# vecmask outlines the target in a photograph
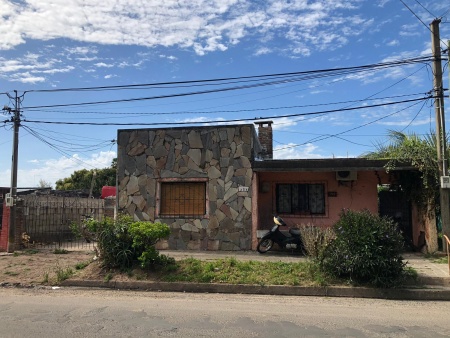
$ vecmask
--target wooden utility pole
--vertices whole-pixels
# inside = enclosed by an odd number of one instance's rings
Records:
[[[440,19],[435,19],[430,25],[432,43],[433,65],[433,81],[436,127],[436,141],[439,172],[439,177],[448,176],[448,166],[446,156],[447,152],[446,147],[445,117],[444,112],[444,92],[442,74],[440,39],[439,25],[441,21]],[[450,237],[450,189],[440,186],[440,207],[442,227],[442,233]]]
[[[20,106],[17,91],[15,91],[15,99],[14,97],[15,106],[13,112],[14,113],[12,119],[14,126],[13,146],[12,151],[11,181],[10,194],[11,199],[12,197],[12,204],[10,207],[10,218],[8,230],[8,241],[7,252],[11,253],[14,252],[15,247],[16,233],[16,213],[17,191],[18,158],[19,126],[20,128]]]

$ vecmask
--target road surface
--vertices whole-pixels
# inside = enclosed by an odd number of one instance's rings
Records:
[[[59,337],[264,337],[450,337],[450,302],[426,302],[365,299],[272,296],[142,292],[68,288],[54,289],[28,289],[0,288],[0,337]]]

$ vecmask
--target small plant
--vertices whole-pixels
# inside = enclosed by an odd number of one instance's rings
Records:
[[[75,265],[75,269],[77,270],[81,270],[88,266],[91,263],[87,261],[83,261],[85,262],[80,262]]]
[[[68,254],[69,252],[68,250],[60,248],[55,248],[53,252],[55,254]]]
[[[104,278],[104,282],[106,282],[106,283],[110,281],[113,277],[113,274],[109,272],[109,273],[106,274]]]
[[[66,268],[62,268],[59,266],[57,266],[55,270],[56,275],[56,279],[58,283],[63,281],[69,278],[73,275],[74,272],[73,272],[72,268],[68,267]]]
[[[45,271],[43,275],[43,279],[42,283],[47,284],[49,281],[49,273],[47,270],[46,273]]]

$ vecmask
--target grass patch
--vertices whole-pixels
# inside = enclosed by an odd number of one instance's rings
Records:
[[[55,248],[53,252],[55,254],[68,254],[69,252],[68,250],[59,248]]]
[[[188,258],[167,266],[161,267],[158,273],[160,281],[175,282],[221,283],[234,284],[241,284],[264,285],[317,286],[327,285],[333,282],[331,279],[320,272],[315,263],[310,261],[295,263],[273,262],[247,261],[239,261],[234,258],[229,258],[212,261],[203,261],[192,258]]]
[[[19,275],[19,272],[5,271],[4,274],[7,275],[11,276],[15,276]]]
[[[88,266],[91,263],[88,261],[82,261],[84,262],[80,262],[75,265],[75,269],[77,270],[81,270]]]
[[[440,258],[436,258],[432,260],[433,263],[444,264],[448,264],[448,257],[438,257]]]
[[[423,256],[432,262],[432,263],[443,264],[448,264],[448,258],[449,257],[440,255],[432,254],[426,254]]]
[[[23,254],[26,255],[33,255],[39,253],[39,250],[35,249],[27,249],[23,251]]]

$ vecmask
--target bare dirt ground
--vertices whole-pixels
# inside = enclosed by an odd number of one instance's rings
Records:
[[[13,254],[0,253],[0,285],[16,284],[25,285],[55,285],[62,279],[69,277],[74,278],[82,274],[84,279],[93,279],[98,278],[101,273],[100,267],[97,261],[93,261],[95,254],[93,250],[82,250],[40,249],[29,249],[21,251],[17,251]]]

